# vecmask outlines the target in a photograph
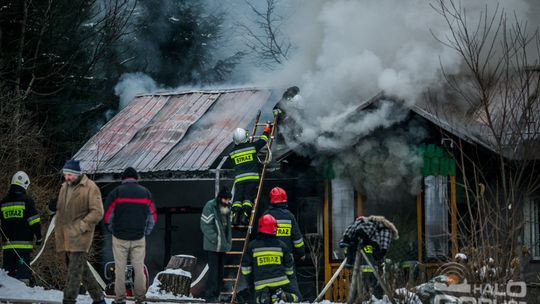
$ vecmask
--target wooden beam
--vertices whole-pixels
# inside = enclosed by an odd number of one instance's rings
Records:
[[[363,216],[364,216],[364,202],[361,193],[356,191],[356,208],[357,212],[356,217]]]
[[[456,176],[450,176],[450,204],[451,226],[451,253],[454,258],[458,251],[457,238],[457,197],[456,184]]]
[[[422,230],[423,224],[422,226],[423,221],[422,210],[422,192],[421,192],[417,194],[416,202],[417,212],[417,240],[418,246],[417,244],[418,256],[418,263],[422,263],[423,259],[422,248]]]
[[[330,221],[329,215],[330,209],[329,205],[330,201],[329,199],[330,191],[330,180],[325,180],[324,185],[324,196],[323,219],[323,235],[324,245],[323,243],[324,249],[324,266],[325,282],[328,282],[331,278],[332,274],[331,271],[330,258],[331,260],[330,251],[330,229],[329,224],[330,226],[329,219]],[[325,299],[330,300],[331,292],[330,288],[325,295]]]

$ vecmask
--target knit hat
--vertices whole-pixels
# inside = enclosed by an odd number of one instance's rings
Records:
[[[124,179],[132,178],[133,179],[139,179],[137,171],[132,167],[127,167],[122,174],[121,178]]]
[[[217,196],[217,198],[225,198],[229,199],[232,198],[232,195],[228,188],[229,187],[223,186],[220,190]]]
[[[62,173],[65,174],[71,174],[80,175],[81,173],[80,162],[77,160],[67,160],[62,170]]]

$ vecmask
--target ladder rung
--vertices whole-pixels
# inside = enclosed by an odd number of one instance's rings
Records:
[[[232,241],[245,241],[246,238],[232,238]]]
[[[224,268],[237,268],[241,265],[224,265]]]
[[[226,254],[239,255],[243,254],[242,253],[242,251],[228,251],[230,252],[226,252]]]
[[[245,229],[249,228],[249,226],[243,225],[235,225],[237,226],[232,226],[233,229]]]
[[[223,291],[219,293],[222,294],[227,295],[231,295],[234,293],[231,291]]]
[[[236,278],[223,278],[224,281],[236,281]]]

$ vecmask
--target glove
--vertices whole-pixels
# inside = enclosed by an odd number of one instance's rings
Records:
[[[41,246],[43,242],[43,238],[41,238],[37,240],[36,239],[35,243],[37,246]]]
[[[272,111],[272,112],[274,116],[278,116],[282,114],[283,112],[281,109],[277,108]]]

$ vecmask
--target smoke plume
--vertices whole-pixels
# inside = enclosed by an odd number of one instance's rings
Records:
[[[414,147],[423,140],[426,133],[421,126],[407,115],[408,109],[418,103],[427,90],[435,92],[441,90],[445,81],[442,71],[449,74],[458,74],[463,67],[462,59],[456,51],[440,42],[453,35],[446,21],[435,9],[437,1],[415,0],[411,1],[385,0],[348,1],[344,0],[330,1],[319,0],[290,4],[291,18],[288,22],[289,35],[295,43],[296,52],[286,64],[269,73],[257,71],[252,74],[256,81],[270,82],[273,86],[286,87],[294,84],[301,88],[302,102],[301,109],[292,105],[288,113],[294,118],[295,124],[284,128],[286,141],[297,153],[320,157],[315,163],[331,161],[338,174],[347,176],[354,180],[358,189],[372,197],[395,193],[405,185],[412,194],[417,190],[422,159]],[[519,22],[530,19],[533,31],[538,23],[531,12],[537,11],[540,5],[527,1],[500,2],[480,0],[476,1],[454,1],[466,11],[469,25],[475,25],[482,16],[493,14],[496,10],[515,17]],[[403,101],[400,106],[392,101],[381,101],[355,114],[351,114],[357,106],[382,91]]]
[[[124,74],[120,77],[119,81],[114,88],[114,92],[116,96],[119,96],[119,108],[120,110],[127,106],[131,102],[135,96],[140,94],[153,92],[157,90],[158,86],[152,78],[145,74],[139,72],[133,73]]]

